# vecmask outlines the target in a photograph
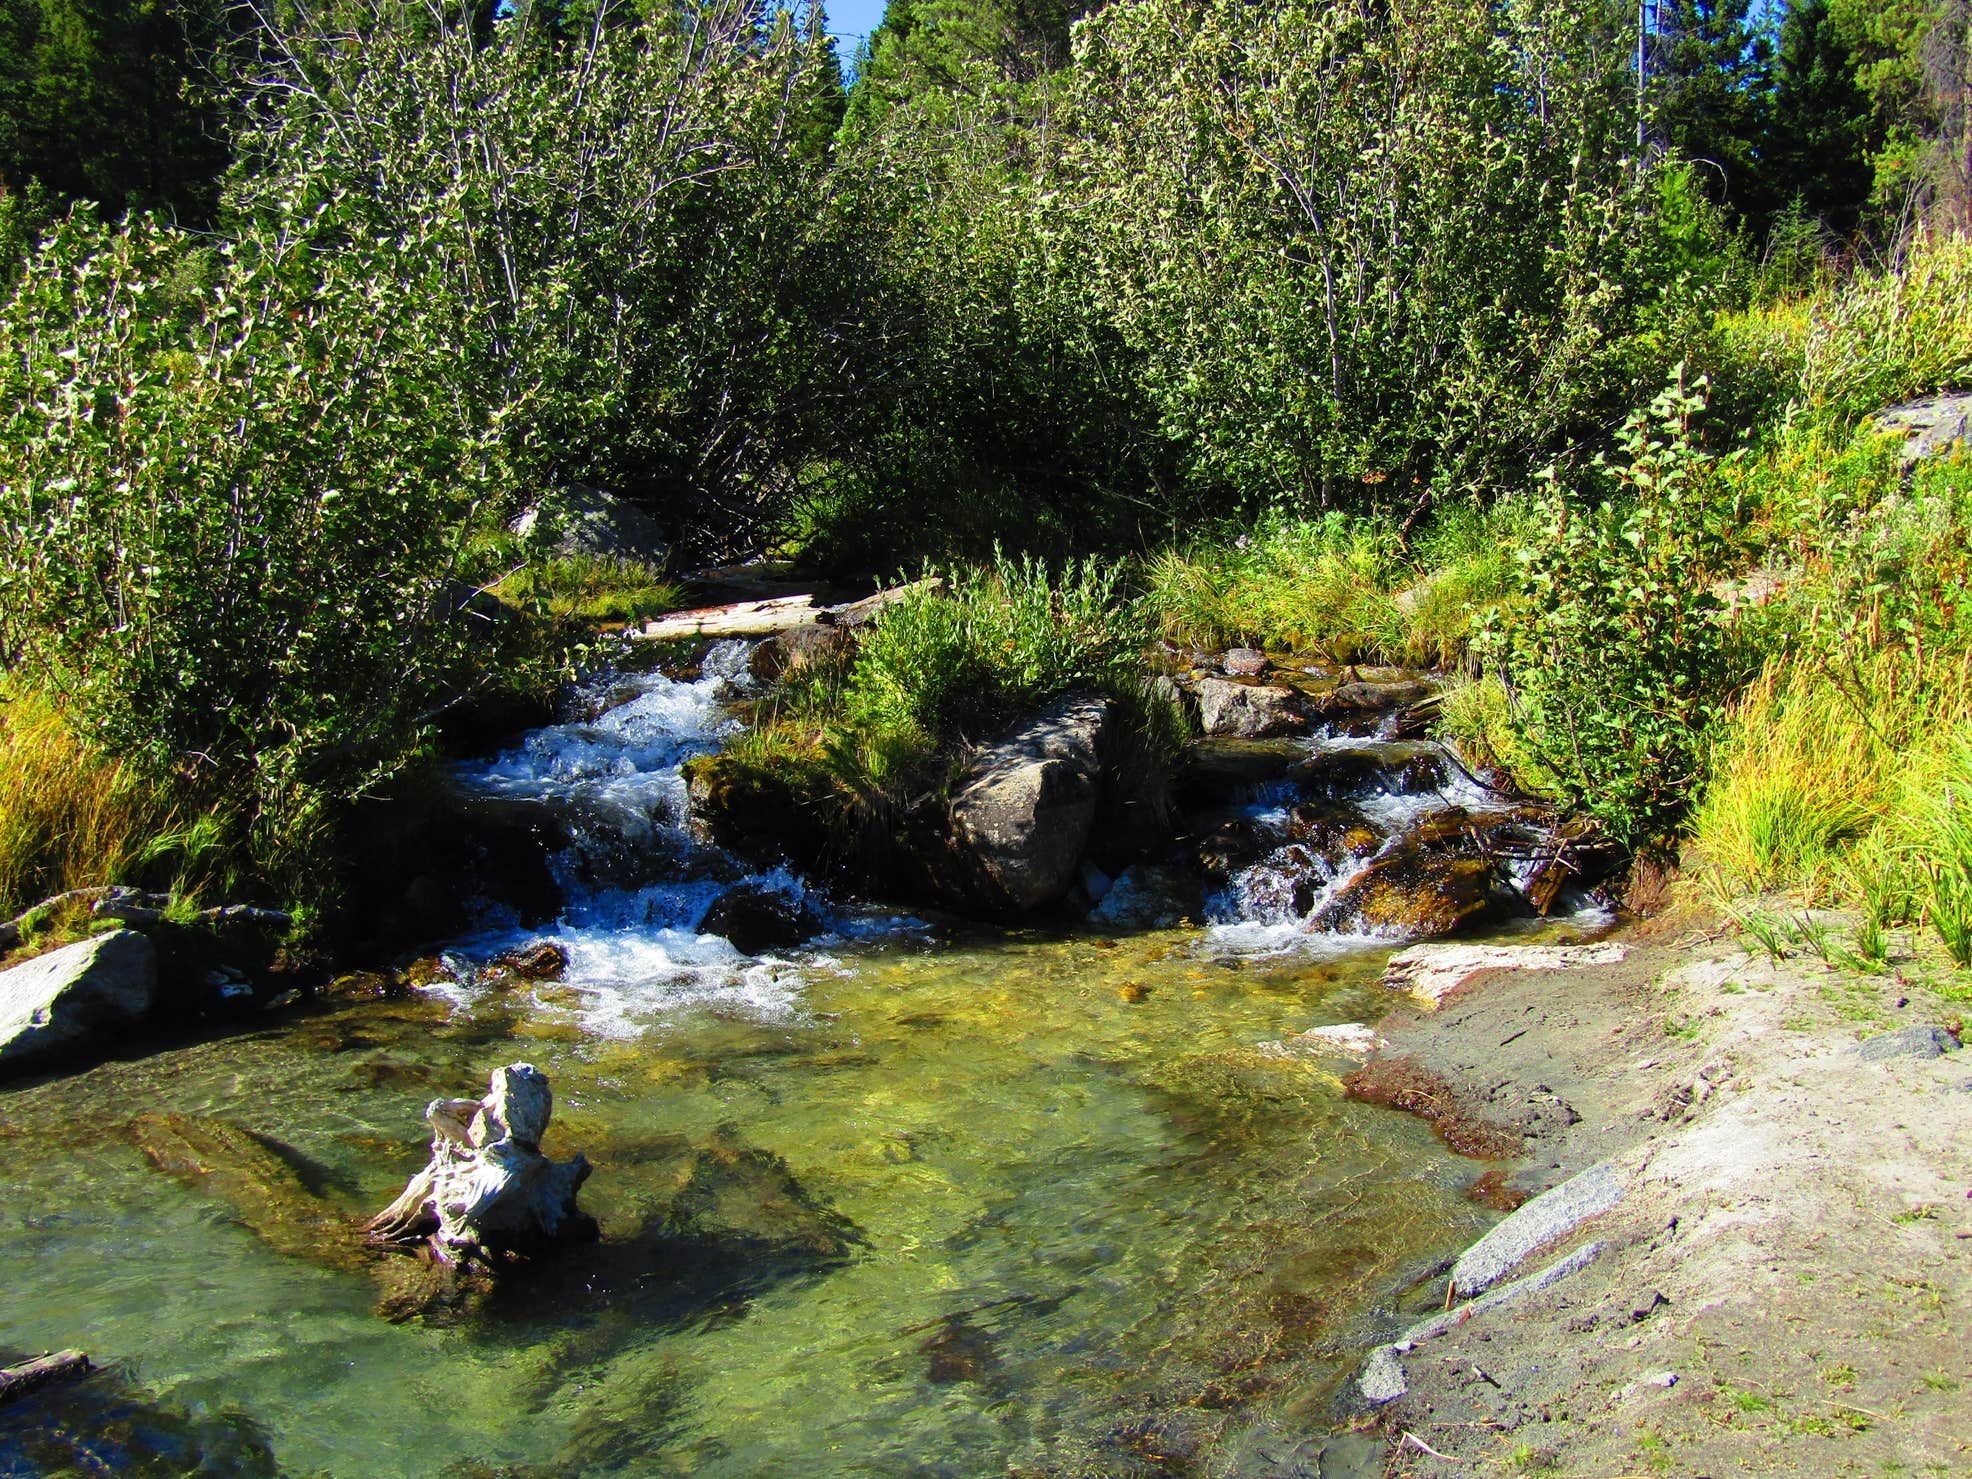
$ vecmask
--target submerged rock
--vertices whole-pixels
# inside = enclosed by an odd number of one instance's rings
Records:
[[[1258,739],[1289,733],[1301,727],[1304,722],[1296,706],[1296,695],[1291,688],[1238,682],[1208,677],[1196,685],[1201,727],[1208,737]]]
[[[1358,808],[1344,804],[1301,803],[1292,809],[1289,820],[1289,834],[1295,840],[1338,865],[1344,861],[1365,859],[1373,855],[1383,843],[1384,835]]]
[[[525,945],[500,952],[488,963],[488,972],[498,972],[525,981],[545,982],[561,980],[571,960],[567,948],[556,941],[538,940]]]
[[[733,1246],[756,1253],[810,1260],[846,1258],[864,1239],[855,1225],[812,1197],[780,1156],[761,1148],[719,1144],[699,1149],[682,1170],[666,1219],[672,1236]]]
[[[1261,740],[1209,739],[1192,746],[1180,781],[1184,791],[1200,802],[1223,802],[1253,788],[1287,781],[1296,766],[1309,758],[1305,744],[1289,738]]]
[[[366,1261],[353,1238],[354,1220],[339,1215],[313,1191],[301,1171],[305,1163],[296,1151],[225,1120],[163,1112],[141,1116],[131,1124],[131,1136],[148,1162],[188,1189],[223,1201],[246,1227],[277,1253],[345,1272],[359,1269]]]
[[[266,1434],[250,1416],[201,1401],[188,1408],[144,1393],[114,1364],[94,1370],[86,1380],[50,1385],[8,1405],[0,1431],[0,1473],[11,1479],[71,1479],[83,1475],[115,1475],[122,1479],[182,1479],[186,1476],[226,1476],[230,1479],[278,1479],[283,1473]],[[8,1364],[10,1353],[0,1353],[0,1364]]]
[[[0,1075],[102,1044],[112,1035],[140,1021],[155,1004],[158,983],[156,950],[148,936],[133,930],[118,930],[53,951],[0,972]]]
[[[1204,912],[1204,890],[1199,879],[1179,869],[1149,864],[1134,864],[1124,870],[1089,917],[1092,923],[1117,930],[1136,930],[1174,927]]]
[[[825,922],[804,902],[756,884],[742,884],[724,892],[713,902],[697,925],[698,933],[722,936],[744,955],[759,955],[772,950],[795,948],[825,931]]]
[[[1381,711],[1415,704],[1430,696],[1432,689],[1428,683],[1415,679],[1380,682],[1356,681],[1340,684],[1326,699],[1326,708],[1342,711]]]
[[[950,806],[951,842],[959,877],[946,886],[968,903],[996,913],[1020,913],[1060,899],[1074,882],[1096,814],[1100,773],[1098,748],[1108,714],[1108,701],[1080,695],[1062,697],[988,747],[970,764]]]
[[[512,1257],[539,1253],[562,1241],[593,1239],[598,1232],[594,1220],[576,1206],[577,1193],[591,1171],[585,1156],[558,1165],[541,1153],[540,1142],[552,1115],[552,1096],[546,1076],[529,1064],[517,1063],[493,1071],[487,1096],[481,1100],[433,1100],[425,1112],[433,1131],[430,1162],[368,1226],[370,1241],[383,1246],[427,1249],[437,1263],[483,1263],[494,1267]]]

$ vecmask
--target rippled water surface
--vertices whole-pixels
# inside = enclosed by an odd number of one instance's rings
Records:
[[[0,1344],[20,1351],[75,1345],[121,1365],[146,1409],[171,1414],[180,1474],[208,1453],[206,1472],[354,1476],[611,1474],[716,1476],[1274,1474],[1331,1419],[1333,1389],[1353,1368],[1377,1303],[1421,1265],[1470,1239],[1486,1220],[1461,1194],[1475,1174],[1408,1117],[1346,1102],[1337,1076],[1348,1064],[1275,1047],[1307,1027],[1378,1015],[1383,950],[1360,942],[1258,956],[1203,928],[1116,935],[955,934],[834,914],[835,934],[807,951],[756,961],[690,929],[710,887],[685,867],[674,882],[579,889],[556,933],[575,956],[567,982],[350,1005],[0,1095],[5,1272]],[[139,1116],[186,1114],[250,1131],[291,1170],[290,1200],[353,1218],[384,1205],[424,1159],[423,1107],[430,1098],[480,1092],[492,1066],[522,1058],[546,1070],[558,1095],[549,1153],[587,1152],[596,1170],[582,1196],[605,1233],[467,1321],[390,1324],[374,1312],[380,1285],[360,1259],[317,1263],[250,1214],[222,1146],[197,1172],[166,1175],[140,1150]],[[513,795],[587,787],[655,849],[677,840],[675,760],[717,739],[717,710],[666,687],[631,696],[671,730],[592,724],[485,767],[480,783]],[[16,1411],[87,1446],[107,1419],[66,1399]],[[0,1472],[57,1472],[51,1465],[0,1434]]]

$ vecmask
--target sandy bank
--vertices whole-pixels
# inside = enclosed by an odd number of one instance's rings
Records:
[[[1435,1011],[1417,1000],[1378,1025],[1384,1040],[1361,1082],[1437,1119],[1445,1133],[1523,1145],[1495,1182],[1508,1203],[1591,1173],[1528,1211],[1551,1214],[1530,1232],[1523,1212],[1489,1256],[1460,1265],[1457,1297],[1447,1300],[1452,1270],[1411,1291],[1390,1314],[1388,1347],[1370,1363],[1369,1387],[1386,1399],[1366,1416],[1395,1443],[1390,1474],[1972,1474],[1972,1053],[1941,1052],[1959,1009],[1914,983],[1838,972],[1816,962],[1751,960],[1728,939],[1627,939],[1622,957],[1557,969],[1488,970],[1450,993]]]

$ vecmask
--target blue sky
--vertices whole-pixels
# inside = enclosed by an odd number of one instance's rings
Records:
[[[858,42],[878,25],[884,12],[886,0],[827,0],[826,7],[829,33],[838,38],[838,49],[845,67],[852,61]]]

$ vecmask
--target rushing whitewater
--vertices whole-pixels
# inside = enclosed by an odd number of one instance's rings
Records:
[[[794,1011],[803,966],[790,959],[745,956],[724,939],[696,928],[715,899],[735,883],[748,882],[802,902],[837,923],[825,900],[787,869],[751,873],[726,854],[697,842],[690,833],[684,763],[718,748],[741,729],[730,708],[753,685],[747,671],[748,644],[735,640],[713,645],[694,680],[607,674],[582,686],[571,707],[595,716],[542,728],[488,761],[459,766],[455,778],[468,792],[549,805],[568,819],[575,842],[551,864],[568,902],[562,917],[544,934],[569,950],[569,970],[544,1003],[575,1010],[587,1031],[627,1036],[681,1004],[715,1005],[773,1018]],[[490,953],[515,937],[496,926],[463,946],[471,954]]]

